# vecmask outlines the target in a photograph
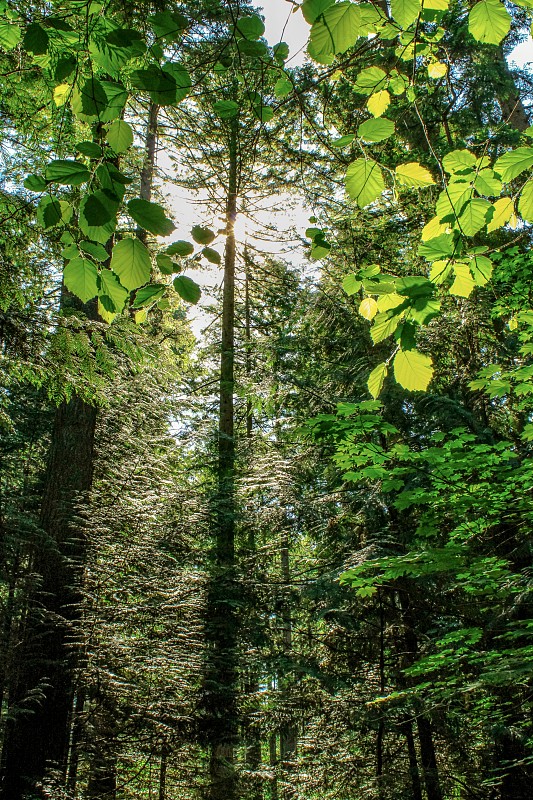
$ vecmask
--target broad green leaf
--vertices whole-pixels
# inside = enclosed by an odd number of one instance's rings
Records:
[[[180,37],[183,32],[188,26],[188,21],[182,14],[165,11],[149,16],[148,21],[151,25],[157,37],[172,40]]]
[[[368,111],[375,117],[381,117],[385,112],[390,104],[390,95],[388,91],[384,89],[373,93],[368,99],[367,104]]]
[[[170,275],[175,272],[179,271],[178,268],[169,255],[161,253],[156,256],[156,262],[158,267],[162,273],[166,275]]]
[[[75,145],[75,149],[82,154],[87,156],[91,158],[100,158],[102,155],[102,148],[94,142],[87,141],[83,141]]]
[[[31,23],[27,28],[23,41],[24,48],[35,55],[41,55],[47,53],[49,41],[49,36],[46,30],[38,23]]]
[[[347,146],[353,142],[355,138],[355,134],[348,134],[330,142],[330,146],[336,148],[343,148]]]
[[[329,63],[336,54],[343,53],[355,44],[360,34],[360,25],[361,15],[358,6],[350,0],[336,3],[325,10],[323,14],[313,25],[311,29],[308,51],[311,56],[320,63]]]
[[[470,33],[479,41],[484,43],[497,45],[502,41],[509,31],[511,21],[511,17],[500,0],[481,0],[470,10],[468,26]]]
[[[450,234],[442,234],[439,236],[429,240],[421,244],[418,249],[418,254],[429,261],[433,261],[445,258],[453,255],[456,249],[456,239],[454,235]]]
[[[173,222],[166,217],[164,209],[159,204],[150,202],[140,198],[129,201],[128,206],[128,211],[135,221],[143,228],[156,235],[163,236],[168,236],[175,230],[175,226]]]
[[[358,280],[354,274],[349,274],[343,278],[342,283],[342,287],[346,294],[350,296],[358,292],[361,288],[362,284],[361,280]]]
[[[399,184],[408,187],[423,187],[435,184],[435,182],[430,172],[424,167],[417,162],[411,162],[400,165],[396,168],[396,177]]]
[[[14,49],[21,39],[21,30],[18,25],[2,21],[0,24],[0,47],[7,51]]]
[[[166,288],[164,284],[152,284],[142,287],[136,292],[134,301],[132,305],[133,308],[141,308],[157,301],[163,296]]]
[[[191,255],[194,251],[194,246],[189,242],[181,240],[174,242],[166,249],[166,253],[170,256],[177,255],[181,257],[185,257]]]
[[[135,88],[148,92],[152,101],[160,105],[170,105],[175,104],[178,100],[178,87],[174,75],[170,74],[168,70],[163,69],[155,65],[152,65],[145,69],[135,70],[131,75],[131,82]]]
[[[379,88],[381,90],[385,88],[388,81],[388,77],[385,71],[379,67],[374,66],[362,70],[358,75],[354,87],[355,91],[361,94],[370,95]]]
[[[452,268],[452,263],[448,260],[437,260],[439,261],[434,261],[431,267],[429,277],[431,281],[437,285],[441,285],[447,278],[451,272]]]
[[[216,234],[209,229],[198,225],[193,227],[191,233],[193,238],[196,243],[203,245],[209,245],[216,238]]]
[[[98,119],[103,122],[104,113],[108,105],[108,97],[101,82],[95,78],[88,79],[80,86],[75,86],[72,96],[72,108],[75,115],[81,120],[87,122],[92,122]]]
[[[394,134],[395,129],[394,122],[382,117],[377,117],[379,118],[369,119],[358,126],[358,136],[367,142],[376,143],[385,140]]]
[[[373,202],[381,195],[385,188],[384,178],[381,169],[377,163],[363,158],[359,158],[348,166],[346,177],[346,186],[349,197],[355,201],[359,206],[363,207]]]
[[[202,254],[210,263],[218,265],[221,263],[221,256],[219,252],[210,247],[206,247],[202,249]]]
[[[463,263],[456,263],[454,266],[454,270],[455,278],[449,290],[451,294],[462,297],[467,297],[470,295],[476,284],[468,265]]]
[[[469,266],[476,285],[483,286],[487,284],[492,276],[493,268],[493,262],[488,257],[478,254],[469,261]]]
[[[374,319],[374,322],[370,332],[372,340],[376,344],[382,341],[392,334],[397,328],[401,321],[402,315],[400,314],[395,314],[389,311],[390,312],[378,313]]]
[[[489,201],[481,198],[475,198],[468,201],[458,219],[458,224],[463,233],[467,236],[473,236],[484,227],[487,222],[489,212],[492,207]]]
[[[448,184],[444,190],[440,194],[436,204],[436,214],[440,221],[448,221],[451,226],[456,225],[456,219],[462,212],[467,202],[471,199],[473,194],[470,182],[466,181],[455,181]]]
[[[423,242],[436,238],[445,233],[449,232],[450,225],[446,222],[441,222],[437,216],[430,219],[423,228],[421,236]]]
[[[66,201],[58,200],[47,195],[41,199],[37,207],[37,219],[40,225],[45,229],[49,229],[58,225],[67,223],[71,218],[73,211],[72,207]]]
[[[506,183],[517,177],[525,170],[533,166],[533,147],[522,146],[515,149],[504,154],[498,158],[494,166],[494,171],[500,175],[503,182]]]
[[[174,279],[173,286],[183,300],[190,303],[195,304],[198,302],[201,296],[201,291],[199,286],[191,279],[186,276],[180,275]]]
[[[510,198],[499,198],[493,205],[494,213],[487,226],[487,231],[491,232],[498,229],[508,223],[514,212],[514,201]]]
[[[123,309],[129,294],[129,293],[120,283],[116,275],[110,269],[104,268],[99,275],[99,296],[104,307],[109,313],[120,313]]]
[[[86,253],[90,255],[96,260],[100,262],[106,262],[110,256],[108,252],[101,244],[94,242],[86,241],[82,241],[79,245],[80,249]]]
[[[397,382],[404,388],[410,391],[425,391],[431,380],[433,375],[432,359],[428,356],[415,350],[400,350],[397,354],[394,360],[394,374]]]
[[[476,156],[468,150],[456,150],[447,154],[442,161],[443,167],[447,173],[452,174],[466,170],[473,169],[476,164]]]
[[[334,0],[305,0],[302,5],[301,8],[305,20],[311,25],[315,22],[320,15],[336,1]]]
[[[96,266],[89,260],[81,257],[77,257],[68,262],[65,266],[63,276],[64,281],[69,291],[81,299],[83,303],[87,303],[91,299],[98,293],[98,288],[97,284],[98,272]]]
[[[125,238],[120,241],[113,247],[110,265],[111,269],[119,278],[122,285],[127,289],[131,291],[145,284],[150,280],[151,266],[150,254],[144,244],[137,238]]]
[[[259,15],[253,13],[253,15],[240,18],[236,23],[236,32],[246,39],[251,40],[256,40],[262,37],[265,31],[265,26]]]
[[[391,0],[391,12],[394,19],[403,28],[409,27],[417,18],[421,10],[421,0]]]
[[[63,81],[75,72],[77,65],[77,60],[74,55],[70,55],[59,59],[54,70],[54,76],[55,80],[61,82]]]
[[[263,123],[271,121],[274,115],[274,111],[271,107],[259,104],[253,107],[253,111],[256,117]]]
[[[500,179],[496,177],[492,169],[481,169],[476,175],[474,181],[474,187],[479,194],[491,197],[497,197],[500,195],[502,188],[502,183]]]
[[[68,101],[70,96],[72,92],[72,87],[67,83],[63,83],[55,87],[53,94],[53,98],[56,106],[59,107],[63,106]]]
[[[400,95],[404,93],[409,86],[409,79],[404,75],[400,73],[395,69],[390,72],[389,78],[389,88],[392,93],[396,95]]]
[[[429,64],[427,68],[429,77],[435,79],[439,79],[446,76],[448,69],[447,64],[440,62],[436,62]]]
[[[529,222],[533,222],[533,179],[529,179],[522,190],[518,205],[518,209],[523,219]]]
[[[370,321],[375,317],[378,312],[378,304],[373,298],[367,297],[360,303],[359,310],[359,314],[366,319]]]
[[[110,81],[104,81],[102,84],[107,100],[107,105],[100,117],[100,122],[110,122],[120,117],[128,98],[128,93],[122,84]]]
[[[107,133],[107,140],[111,148],[117,155],[127,151],[133,143],[134,137],[132,128],[128,123],[122,120],[115,120],[111,125]]]
[[[280,77],[277,81],[274,87],[274,93],[277,99],[281,99],[289,95],[293,90],[293,85],[291,81],[284,77]]]
[[[375,367],[370,374],[367,384],[369,392],[374,399],[377,399],[381,393],[385,379],[388,373],[388,365],[384,362]]]
[[[55,182],[66,185],[77,186],[89,180],[90,173],[86,166],[78,161],[70,160],[56,160],[47,165],[45,172],[45,179],[51,182]]]
[[[240,107],[238,103],[234,101],[230,100],[220,100],[214,103],[213,108],[216,114],[222,119],[230,119],[234,118],[238,116]]]
[[[43,177],[36,174],[31,174],[26,177],[23,183],[24,187],[30,191],[37,192],[41,192],[45,191],[47,187],[47,183]]]
[[[284,42],[279,42],[278,44],[274,45],[272,49],[275,59],[278,64],[283,65],[287,59],[289,55],[290,50],[288,44]]]
[[[116,216],[118,211],[119,201],[113,199],[102,191],[99,190],[91,194],[85,196],[80,203],[79,226],[82,232],[90,239],[100,243],[105,244],[113,234],[116,226],[117,220]]]

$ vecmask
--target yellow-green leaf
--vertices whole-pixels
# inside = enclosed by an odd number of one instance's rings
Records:
[[[499,198],[493,205],[493,214],[487,226],[487,231],[491,232],[498,229],[508,223],[514,211],[514,204],[512,198]]]
[[[358,126],[358,136],[367,142],[376,143],[385,140],[394,134],[395,127],[393,122],[391,120],[380,117],[367,120]]]
[[[385,90],[378,91],[372,94],[367,101],[367,107],[369,112],[375,117],[380,117],[387,109],[390,104],[390,95],[388,91],[384,89]]]
[[[375,399],[380,395],[386,378],[388,373],[388,365],[384,362],[374,368],[370,374],[367,384],[371,396]]]
[[[518,206],[518,209],[523,219],[529,222],[533,222],[533,179],[530,179],[525,185],[521,193]]]
[[[484,43],[498,45],[510,30],[511,17],[500,0],[482,0],[474,6],[470,12],[468,25],[470,33],[479,41]]]
[[[348,166],[346,177],[346,186],[348,194],[359,206],[364,207],[375,201],[381,194],[385,187],[383,175],[379,166],[376,162],[362,158],[361,157]]]
[[[54,101],[56,106],[60,107],[64,105],[67,101],[72,90],[72,88],[68,83],[64,83],[55,87],[53,94]]]
[[[454,267],[455,278],[450,288],[450,293],[457,296],[464,297],[468,297],[476,285],[468,265],[463,263],[456,263]]]
[[[499,174],[504,182],[508,182],[517,177],[525,170],[533,166],[533,147],[522,146],[515,149],[504,154],[498,158],[494,166],[495,172]]]
[[[394,373],[396,380],[401,386],[410,391],[425,390],[429,384],[433,375],[432,359],[428,356],[416,350],[400,350],[397,354],[394,360]]]
[[[417,162],[411,162],[400,165],[396,168],[396,178],[401,185],[408,187],[423,187],[435,184],[435,182],[429,170],[422,166]]]
[[[435,62],[428,65],[427,69],[429,77],[435,79],[439,79],[446,76],[448,69],[447,64],[440,62]]]
[[[414,22],[418,16],[421,10],[421,4],[420,0],[391,0],[391,10],[393,18],[397,22],[404,28],[406,28]]]
[[[368,320],[372,320],[378,312],[378,305],[376,301],[372,298],[369,297],[364,299],[361,303],[359,307],[359,312],[361,316]]]

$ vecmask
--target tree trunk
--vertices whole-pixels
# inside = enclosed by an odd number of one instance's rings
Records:
[[[405,735],[407,744],[409,768],[409,773],[411,778],[412,800],[423,800],[421,784],[414,738],[413,731],[412,722],[408,720],[401,725],[401,729]]]
[[[210,746],[210,773],[209,800],[233,800],[237,795],[237,779],[234,760],[234,746],[238,739],[238,718],[236,702],[236,653],[238,589],[235,572],[235,508],[234,485],[235,449],[234,428],[234,351],[236,246],[235,225],[237,209],[238,157],[237,145],[238,123],[233,120],[229,134],[229,172],[226,214],[226,240],[224,270],[220,375],[217,494],[216,503],[216,531],[214,571],[209,589],[207,634],[209,646],[206,688],[208,706],[208,739]]]
[[[497,87],[497,100],[501,110],[504,121],[511,126],[522,132],[528,128],[530,124],[529,119],[518,90],[512,73],[509,67],[502,47],[496,48],[497,56],[497,62],[500,69],[500,75]]]

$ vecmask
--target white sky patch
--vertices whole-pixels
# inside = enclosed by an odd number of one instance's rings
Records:
[[[305,59],[305,52],[310,28],[304,19],[301,12],[293,3],[286,0],[262,0],[262,10],[265,20],[265,37],[271,46],[283,41],[289,45],[290,51],[287,66],[292,67],[302,65]]]

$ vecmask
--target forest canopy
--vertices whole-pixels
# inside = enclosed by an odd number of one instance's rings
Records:
[[[0,663],[0,799],[18,800],[530,800],[533,778],[532,664],[533,380],[533,74],[511,60],[516,45],[529,39],[533,1],[473,0],[287,0],[285,14],[297,16],[308,33],[305,56],[296,67],[289,42],[266,40],[265,16],[272,10],[244,0],[51,0],[42,4],[0,0]],[[190,324],[193,308],[201,307],[201,335]]]

